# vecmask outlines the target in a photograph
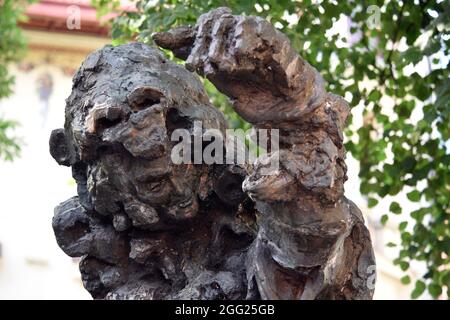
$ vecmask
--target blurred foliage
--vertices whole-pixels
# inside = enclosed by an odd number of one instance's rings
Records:
[[[450,2],[446,1],[401,1],[367,0],[358,2],[332,1],[298,1],[276,0],[246,1],[154,0],[150,1],[136,1],[137,12],[123,12],[112,21],[112,35],[115,45],[132,39],[151,44],[151,33],[186,24],[194,24],[199,15],[219,6],[228,6],[237,14],[259,15],[269,20],[291,39],[293,45],[305,59],[319,70],[328,83],[327,89],[346,98],[353,107],[361,106],[363,120],[361,125],[352,124],[346,132],[347,140],[346,147],[360,163],[360,191],[367,196],[369,207],[375,207],[381,198],[406,192],[409,200],[417,203],[417,210],[405,213],[399,203],[391,202],[390,213],[382,216],[381,223],[386,224],[390,214],[411,216],[414,223],[401,222],[398,227],[401,233],[400,244],[389,243],[389,246],[399,246],[399,257],[393,262],[406,272],[412,260],[425,261],[428,271],[416,284],[411,296],[417,299],[426,289],[434,297],[440,296],[445,288],[450,296],[450,231],[449,218],[450,187],[449,120],[450,116],[449,43]],[[249,126],[233,112],[225,98],[208,82],[206,88],[214,104],[225,112],[233,127]],[[338,19],[351,19],[350,40],[329,31]],[[94,0],[101,14],[117,9],[118,1]],[[425,74],[406,71],[419,63],[427,67]],[[405,274],[401,281],[407,285],[411,278]]]
[[[17,25],[18,21],[22,21],[26,18],[23,14],[26,5],[35,1],[29,0],[24,1],[10,0],[0,0],[0,99],[7,97],[12,94],[12,88],[14,84],[14,77],[9,74],[8,67],[10,63],[18,61],[23,55],[25,47],[25,42],[20,29]],[[20,149],[16,139],[11,135],[11,131],[17,126],[16,122],[3,119],[0,114],[0,159],[11,160],[19,153]]]

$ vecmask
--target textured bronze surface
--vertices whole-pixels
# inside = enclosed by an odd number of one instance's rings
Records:
[[[89,55],[74,77],[72,93],[67,100],[65,128],[52,131],[49,151],[59,164],[71,166],[79,194],[56,207],[53,226],[58,244],[68,256],[82,257],[80,268],[84,285],[94,298],[123,299],[371,299],[374,290],[369,278],[373,273],[374,257],[369,234],[359,209],[343,195],[346,177],[345,154],[342,131],[350,110],[345,99],[326,92],[321,75],[294,51],[288,39],[265,20],[257,17],[234,16],[228,8],[219,8],[199,17],[197,25],[154,34],[155,43],[186,60],[186,68],[170,61],[158,50],[139,43],[103,48]],[[172,164],[170,154],[174,143],[169,139],[174,129],[182,128],[192,131],[194,121],[201,121],[204,129],[212,128],[225,131],[226,123],[221,112],[212,106],[198,77],[192,71],[206,77],[222,92],[230,98],[236,111],[257,128],[280,129],[280,148],[247,168],[236,165]],[[270,176],[261,173],[276,151],[280,160],[280,169]]]

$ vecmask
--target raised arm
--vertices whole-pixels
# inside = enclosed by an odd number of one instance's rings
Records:
[[[155,41],[159,46],[172,50],[176,56],[186,60],[186,67],[191,71],[195,71],[205,76],[222,92],[231,98],[238,113],[251,123],[263,123],[267,121],[274,122],[299,119],[305,114],[318,107],[325,101],[326,97],[323,80],[319,73],[300,57],[292,47],[287,37],[276,29],[267,21],[259,17],[232,15],[229,8],[218,8],[199,17],[196,27],[182,27],[166,32],[157,33],[153,36]]]
[[[232,15],[228,8],[220,8],[200,16],[195,27],[183,27],[154,35],[155,42],[162,47],[172,50],[176,56],[186,60],[186,68],[207,77],[220,91],[229,96],[237,113],[256,127],[279,129],[281,150],[269,152],[267,156],[259,160],[243,184],[243,189],[254,200],[259,213],[258,224],[258,235],[248,255],[247,270],[250,298],[259,296],[268,299],[370,299],[373,293],[374,258],[369,234],[360,211],[354,204],[343,196],[346,177],[345,154],[342,131],[349,113],[348,105],[343,98],[326,92],[323,80],[319,73],[295,52],[286,36],[279,32],[267,21],[257,17]],[[278,170],[266,170],[274,156],[281,162]]]

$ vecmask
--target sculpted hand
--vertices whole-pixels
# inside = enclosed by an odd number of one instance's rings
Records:
[[[222,92],[230,97],[237,112],[248,121],[255,124],[299,119],[325,102],[326,96],[323,80],[319,73],[299,56],[292,47],[287,37],[277,30],[266,20],[259,17],[232,15],[229,8],[218,8],[199,17],[195,27],[180,27],[167,32],[162,32],[152,35],[158,46],[172,50],[177,57],[186,60],[186,68],[206,77]]]

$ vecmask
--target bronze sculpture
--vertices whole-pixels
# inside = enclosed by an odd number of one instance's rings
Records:
[[[58,244],[69,256],[82,257],[80,268],[84,285],[94,298],[125,299],[370,299],[374,293],[370,279],[374,258],[370,238],[359,209],[343,195],[346,170],[342,132],[349,110],[344,98],[326,92],[322,76],[293,50],[288,39],[268,22],[258,17],[234,16],[228,8],[220,8],[200,16],[196,26],[179,28],[154,35],[155,44],[173,51],[176,57],[186,60],[186,68],[167,59],[159,50],[137,43],[114,47],[108,46],[89,55],[74,77],[72,93],[67,100],[65,128],[52,131],[49,151],[59,164],[71,166],[78,188],[78,195],[60,204],[55,210],[53,226]],[[170,156],[174,144],[170,139],[172,133],[179,128],[192,132],[194,121],[200,121],[205,129],[226,130],[223,114],[211,105],[199,79],[191,71],[206,77],[232,101],[234,109],[257,129],[279,129],[280,150],[268,153],[266,160],[276,155],[280,161],[279,169],[271,175],[261,174],[268,161],[261,160],[251,167],[228,164],[172,164]]]

